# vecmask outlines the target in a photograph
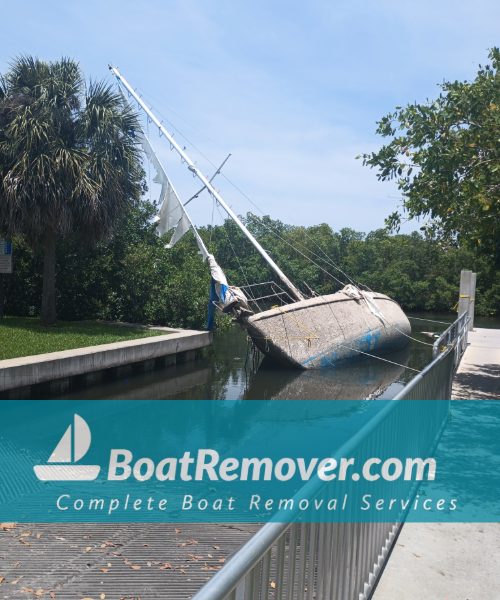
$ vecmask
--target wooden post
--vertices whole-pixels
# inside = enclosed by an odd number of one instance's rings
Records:
[[[471,294],[472,271],[461,270],[460,287],[460,295],[459,300],[458,317],[469,311],[470,300]]]
[[[475,301],[476,287],[476,273],[471,273],[470,292],[469,315],[470,319],[468,329],[468,331],[472,331],[474,324]]]

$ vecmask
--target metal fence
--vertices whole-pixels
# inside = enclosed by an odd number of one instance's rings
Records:
[[[222,569],[195,594],[193,600],[363,600],[369,598],[407,513],[402,510],[393,522],[330,522],[326,514],[320,515],[319,522],[303,523],[294,522],[300,515],[287,511],[287,522],[269,522],[231,558]],[[374,447],[383,455],[391,456],[392,445],[403,440],[409,456],[432,456],[448,418],[449,401],[412,403],[394,401],[389,403],[354,436],[332,455],[339,462],[341,457],[354,457]],[[313,499],[327,498],[328,489],[323,481],[316,479],[305,485],[294,497]],[[421,482],[400,479],[393,483],[396,497],[413,499]],[[348,494],[355,495],[354,483],[346,481]]]
[[[395,400],[411,399],[428,400],[447,400],[451,398],[453,376],[460,363],[468,342],[468,325],[470,318],[468,312],[464,312],[434,343],[432,352],[433,360],[424,370],[411,380],[395,398]]]

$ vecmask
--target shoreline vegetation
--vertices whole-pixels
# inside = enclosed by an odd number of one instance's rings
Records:
[[[366,234],[345,228],[335,233],[327,223],[309,227],[294,226],[248,213],[242,220],[283,270],[304,292],[309,293],[304,283],[321,295],[333,293],[349,282],[341,270],[353,279],[396,300],[406,312],[453,312],[457,301],[461,269],[470,269],[477,273],[476,315],[500,315],[500,273],[490,259],[477,250],[461,247],[452,239],[437,239],[418,233],[390,235],[383,228]],[[170,232],[160,238],[156,234],[153,219],[158,207],[143,198],[134,202],[121,219],[112,238],[92,248],[81,245],[77,240],[57,238],[56,291],[57,315],[63,321],[83,321],[87,320],[120,321],[199,330],[206,328],[207,309],[211,278],[207,262],[203,263],[192,235],[187,233],[172,249],[164,249],[171,236]],[[276,280],[275,275],[232,221],[226,220],[223,225],[199,227],[199,231],[210,252],[214,254],[232,286]],[[23,236],[14,236],[13,241],[13,274],[4,275],[5,315],[38,318],[42,290],[43,248],[32,248]],[[223,332],[230,326],[230,318],[224,317],[218,326]]]
[[[0,320],[0,360],[10,359],[99,345],[113,343],[162,335],[168,335],[169,332],[129,327],[111,324],[59,321],[57,327],[45,327],[41,325],[38,318],[4,316],[4,320]]]

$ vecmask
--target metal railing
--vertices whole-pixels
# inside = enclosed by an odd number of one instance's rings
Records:
[[[401,510],[393,522],[329,522],[325,501],[321,506],[324,510],[313,523],[290,522],[300,518],[298,512],[287,511],[286,522],[269,522],[229,559],[224,567],[193,596],[194,600],[365,600],[369,598],[409,509]],[[355,457],[373,447],[382,455],[392,456],[393,445],[403,441],[409,456],[432,456],[448,418],[449,402],[417,403],[391,401],[354,436],[332,455],[339,461],[342,456]],[[296,495],[294,499],[307,498],[312,502],[327,498],[328,487],[318,479],[309,481]],[[400,479],[394,482],[394,497],[410,499],[410,506],[421,482]],[[354,483],[346,481],[346,492],[353,496],[356,490]],[[408,437],[408,430],[415,433]]]
[[[394,399],[399,400],[407,399],[432,400],[449,400],[451,396],[453,375],[458,367],[468,342],[468,324],[470,320],[469,314],[465,312],[451,325],[446,329],[434,343],[432,353],[433,361],[407,384]]]

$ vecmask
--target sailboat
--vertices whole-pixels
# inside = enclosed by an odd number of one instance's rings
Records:
[[[74,416],[74,423],[69,425],[56,447],[50,456],[47,465],[38,465],[34,466],[34,471],[38,479],[42,481],[65,481],[69,480],[86,481],[91,481],[96,479],[100,471],[100,466],[96,465],[82,465],[74,464],[78,461],[86,454],[90,446],[91,440],[91,433],[87,423],[83,418],[76,414]]]
[[[125,98],[133,97],[169,143],[171,149],[176,151],[187,168],[203,185],[202,191],[206,189],[218,205],[222,207],[277,275],[289,292],[292,303],[256,313],[250,308],[248,299],[241,288],[229,286],[223,271],[203,243],[144,132],[140,132],[140,141],[157,174],[154,181],[162,185],[157,233],[161,236],[175,226],[171,242],[165,247],[172,247],[189,229],[193,230],[203,260],[208,259],[212,275],[207,328],[213,327],[213,318],[216,308],[223,314],[232,314],[234,322],[246,332],[260,351],[286,365],[302,369],[312,369],[333,366],[367,356],[378,356],[401,349],[409,343],[411,329],[410,323],[400,306],[388,296],[380,293],[363,290],[351,283],[335,294],[307,296],[294,285],[249,231],[195,164],[173,138],[116,68],[110,65],[109,69],[115,77],[119,88]]]

